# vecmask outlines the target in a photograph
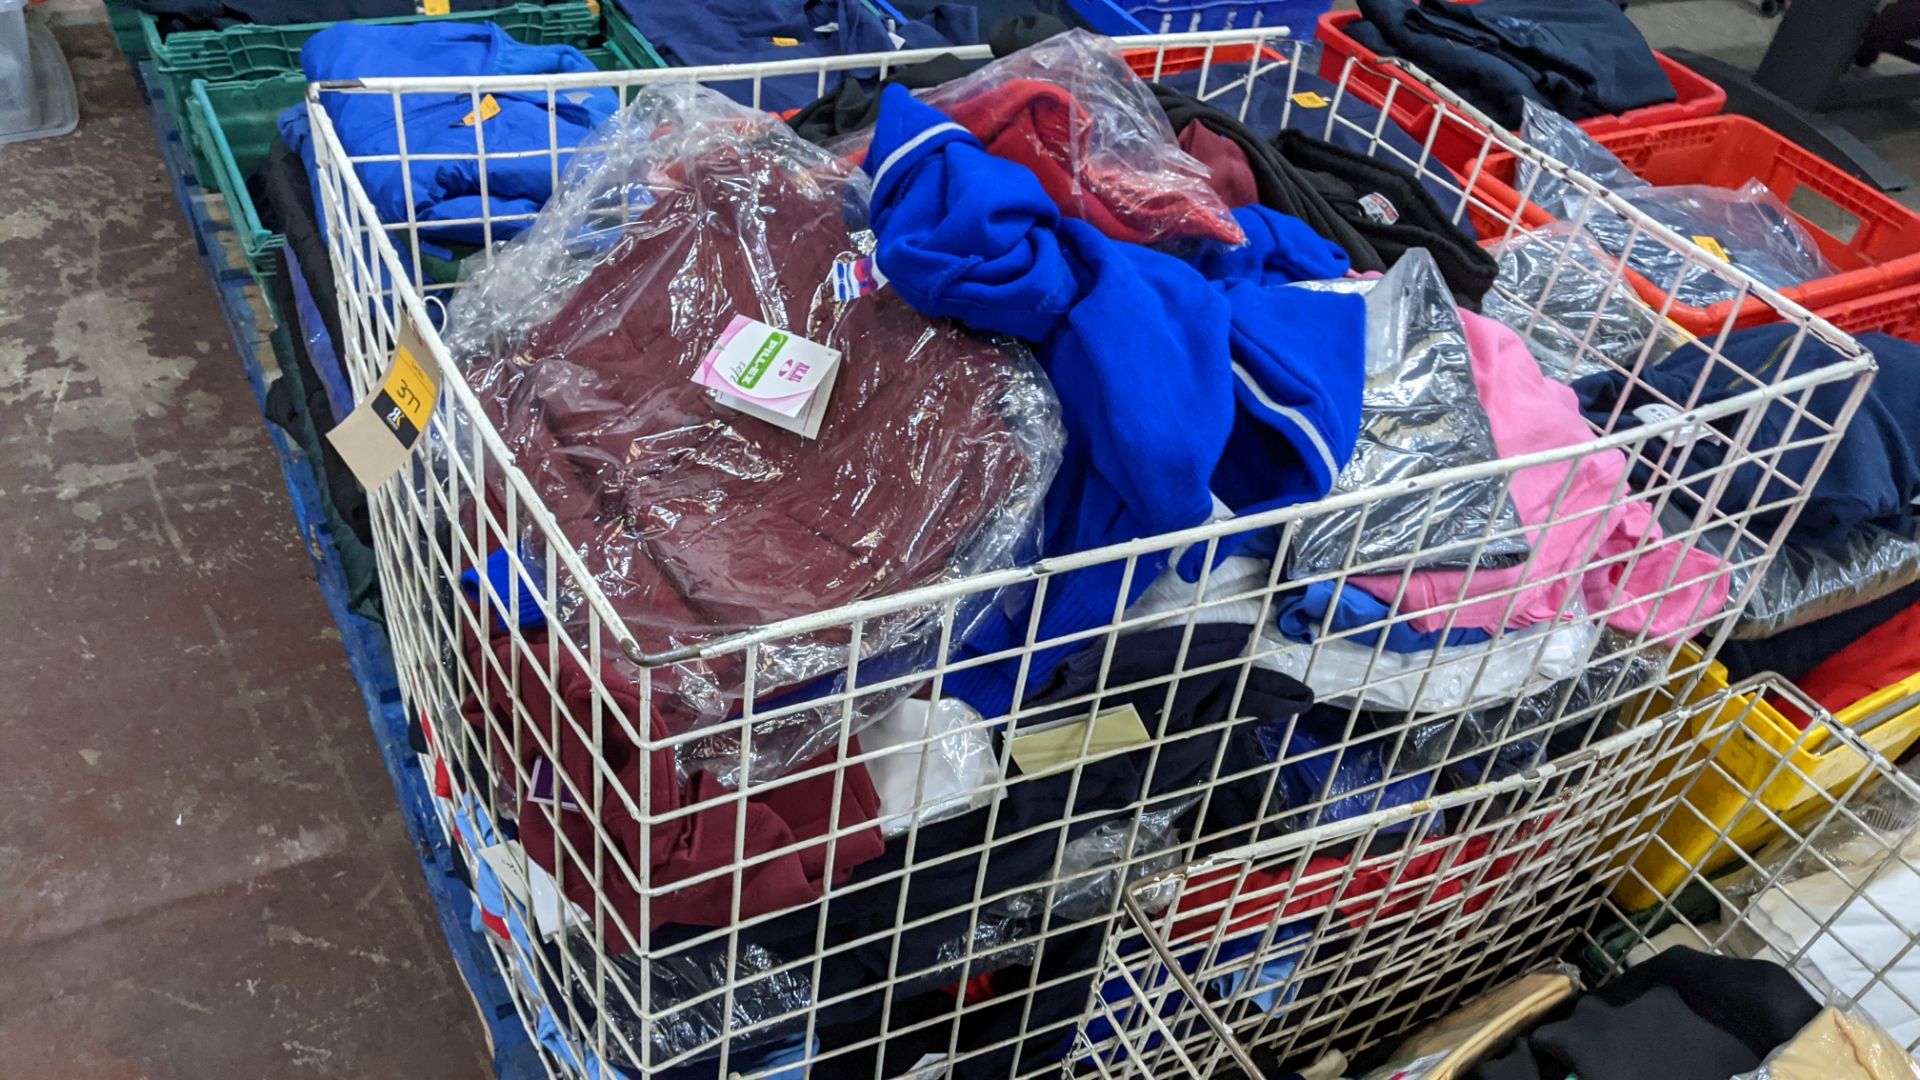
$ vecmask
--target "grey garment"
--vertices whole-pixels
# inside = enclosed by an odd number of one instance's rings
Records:
[[[1895,527],[1866,521],[1850,530],[1837,550],[1806,548],[1786,543],[1767,566],[1730,635],[1737,640],[1759,640],[1876,601],[1920,580],[1920,519],[1908,519]],[[1731,525],[1702,531],[1697,545],[1734,565],[1729,578],[1731,595],[1737,596],[1753,575],[1752,562],[1764,552],[1761,545],[1746,537],[1737,537]],[[1692,527],[1690,512],[1670,504],[1661,514],[1662,529],[1677,534]]]
[[[1515,330],[1525,339],[1545,374],[1561,382],[1616,369],[1631,372],[1640,364],[1650,366],[1687,341],[1687,336],[1645,304],[1620,272],[1619,265],[1581,227],[1561,221],[1538,230],[1515,234],[1492,249],[1499,267],[1496,283],[1483,300],[1483,313]]]
[[[1498,460],[1498,451],[1472,375],[1471,357],[1454,300],[1429,253],[1415,248],[1380,279],[1346,279],[1301,283],[1292,287],[1365,294],[1368,311],[1367,383],[1363,395],[1362,424],[1352,459],[1337,477],[1331,495],[1349,494],[1458,467]],[[1424,567],[1509,566],[1526,559],[1529,549],[1503,477],[1494,475],[1304,518],[1291,548],[1290,577],[1369,565],[1371,573],[1413,565]]]

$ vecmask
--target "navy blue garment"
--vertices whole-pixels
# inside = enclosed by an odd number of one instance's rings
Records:
[[[1212,96],[1206,103],[1237,118],[1257,135],[1270,138],[1283,130],[1299,130],[1361,154],[1370,154],[1400,167],[1422,159],[1423,143],[1390,120],[1380,123],[1380,111],[1352,92],[1336,95],[1337,86],[1304,67],[1297,70],[1267,69],[1249,84],[1243,82],[1251,65],[1243,63],[1215,63],[1206,71],[1206,84]],[[1462,197],[1430,172],[1418,179],[1448,218],[1455,214]],[[1202,73],[1197,69],[1163,76],[1157,83],[1187,96],[1198,97]],[[1317,110],[1289,101],[1289,93],[1317,93],[1330,104]],[[1395,153],[1374,149],[1372,134],[1378,127],[1380,143]],[[1327,123],[1330,111],[1345,122]],[[1437,161],[1429,160],[1428,170],[1441,170]],[[1233,87],[1221,94],[1220,86]]]
[[[1894,525],[1910,515],[1920,492],[1920,445],[1912,430],[1920,412],[1920,345],[1881,334],[1862,334],[1856,339],[1876,356],[1881,368],[1789,535],[1789,542],[1808,548],[1840,544],[1851,529],[1865,521]],[[1755,378],[1761,386],[1778,380],[1798,331],[1784,323],[1736,331],[1727,337],[1721,349],[1728,363],[1710,363],[1707,351],[1697,344],[1680,348],[1641,374],[1644,384],[1627,393],[1626,376],[1608,372],[1583,377],[1572,384],[1589,419],[1604,425],[1617,407],[1621,412],[1615,431],[1640,425],[1635,410],[1658,401],[1648,387],[1684,406],[1711,404],[1753,390]],[[1767,454],[1784,443],[1805,443],[1821,434],[1810,422],[1794,423],[1800,396],[1768,403],[1748,446],[1761,460],[1743,464],[1727,475],[1718,506],[1731,515],[1790,498],[1794,491],[1772,471],[1801,484],[1822,449],[1818,443]],[[1699,476],[1725,463],[1724,447],[1712,439],[1688,442],[1685,472],[1695,499],[1704,499],[1719,476]],[[1855,386],[1852,378],[1816,386],[1806,398],[1806,412],[1833,423]],[[1840,355],[1809,335],[1792,358],[1789,376],[1804,374],[1840,361]],[[1755,512],[1749,525],[1765,540],[1785,515],[1782,507]],[[1735,437],[1749,414],[1741,411],[1713,423],[1724,435]],[[1665,442],[1653,440],[1641,450],[1648,458],[1663,453]],[[1652,473],[1644,461],[1636,468],[1635,481],[1644,484]],[[1681,450],[1674,450],[1663,467],[1676,468]],[[1707,368],[1697,399],[1691,395]]]
[[[1360,10],[1392,54],[1408,58],[1510,130],[1521,126],[1523,101],[1531,99],[1577,120],[1673,101],[1677,94],[1642,35],[1616,5],[1606,0],[1485,0],[1467,5],[1444,0],[1359,0]]]
[[[619,107],[611,89],[570,91],[556,96],[550,113],[545,92],[493,93],[499,113],[477,124],[462,123],[475,109],[473,97],[463,93],[402,95],[401,102],[408,155],[470,155],[468,160],[422,160],[361,163],[356,167],[363,185],[385,223],[421,222],[421,237],[441,243],[482,244],[489,239],[480,223],[435,226],[433,222],[482,217],[483,206],[492,217],[537,214],[552,193],[553,164],[546,155],[495,158],[499,152],[573,148]],[[495,24],[431,23],[383,26],[342,23],[314,35],[301,50],[301,67],[310,80],[421,76],[474,76],[591,73],[597,69],[580,51],[569,46],[526,46],[514,40]],[[392,98],[383,95],[328,93],[321,100],[346,152],[351,156],[399,154],[401,137]],[[494,220],[491,240],[508,239],[524,230],[532,219]],[[482,131],[489,156],[486,170],[487,198],[482,198],[478,152]]]
[[[1915,583],[1877,600],[1759,640],[1735,640],[1726,642],[1716,657],[1736,680],[1767,672],[1776,673],[1791,681],[1798,681],[1842,649],[1920,601],[1920,583]]]
[[[978,43],[981,30],[970,9],[943,10],[936,22],[913,22],[893,26],[860,0],[729,0],[725,3],[707,3],[696,0],[617,0],[621,11],[668,63],[677,67],[766,62]],[[819,96],[821,89],[816,75],[802,74],[763,79],[757,107],[778,112],[801,108]],[[755,105],[751,80],[713,83],[714,88],[744,104]]]
[[[1197,246],[1191,263],[1148,248],[1111,240],[1083,221],[1064,219],[1028,168],[990,155],[971,134],[899,86],[887,87],[865,167],[875,176],[871,210],[879,267],[905,301],[927,315],[953,317],[975,329],[1033,341],[1061,399],[1067,438],[1064,461],[1048,494],[1043,544],[1046,554],[1068,553],[1198,525],[1216,517],[1305,501],[1322,496],[1350,455],[1358,433],[1366,306],[1359,297],[1285,288],[1283,281],[1340,276],[1348,266],[1345,254],[1298,221],[1256,206],[1235,212],[1248,240],[1243,247]],[[1038,631],[1045,640],[1108,623],[1149,586],[1168,560],[1166,553],[1142,558],[1123,597],[1123,564],[1106,564],[1052,578]],[[947,691],[995,717],[1014,705],[1018,659],[956,672],[946,679]],[[1000,604],[959,650],[964,658],[1002,651],[1026,639],[1027,613]],[[1070,649],[1061,645],[1032,657],[1028,686],[1040,684]],[[1181,568],[1191,581],[1201,568],[1192,557]]]
[[[1358,631],[1341,640],[1368,647],[1376,645],[1384,628],[1387,651],[1407,653],[1428,652],[1444,645],[1461,646],[1482,644],[1492,639],[1490,633],[1479,628],[1459,627],[1445,632],[1416,630],[1409,620],[1385,624],[1394,613],[1386,603],[1354,586],[1337,589],[1337,582],[1321,581],[1278,595],[1275,600],[1276,620],[1279,631],[1290,640],[1310,643],[1324,632],[1330,636],[1346,631]]]

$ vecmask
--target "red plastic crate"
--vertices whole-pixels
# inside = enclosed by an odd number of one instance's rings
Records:
[[[1850,334],[1877,332],[1920,343],[1920,281],[1859,299],[1844,301],[1816,312],[1836,327]]]
[[[1794,212],[1838,273],[1780,291],[1783,296],[1819,313],[1844,303],[1871,301],[1890,291],[1920,285],[1920,216],[1862,181],[1749,118],[1728,115],[1597,135],[1596,142],[1616,155],[1632,171],[1655,185],[1702,184],[1733,189],[1755,178],[1791,208],[1797,193],[1808,191],[1859,223],[1845,240]],[[1479,188],[1510,214],[1520,200],[1513,190],[1514,161],[1510,154],[1490,155]],[[1696,334],[1716,334],[1733,314],[1731,301],[1703,309],[1674,303],[1670,318]],[[1762,300],[1749,297],[1736,317],[1736,327],[1777,321],[1778,313]],[[1665,304],[1665,291],[1630,269],[1626,275],[1644,300],[1657,308]],[[1551,220],[1545,212],[1528,202],[1521,215],[1529,226]]]
[[[1578,126],[1593,135],[1720,114],[1726,103],[1725,89],[1663,54],[1655,52],[1656,59],[1676,89],[1676,101],[1580,121]],[[1325,13],[1319,20],[1317,36],[1323,44],[1321,72],[1323,77],[1335,82],[1348,56],[1376,62],[1378,57],[1347,34],[1344,28],[1362,16],[1355,11]],[[1394,119],[1409,130],[1423,130],[1432,110],[1430,91],[1398,69],[1386,68],[1387,76],[1404,84],[1395,98]],[[1384,98],[1386,79],[1370,71],[1366,76],[1374,91]],[[1360,78],[1358,65],[1354,77]]]

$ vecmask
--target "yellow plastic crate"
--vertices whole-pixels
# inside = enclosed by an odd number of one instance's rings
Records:
[[[1614,892],[1614,900],[1628,913],[1649,907],[1674,891],[1694,870],[1707,875],[1731,863],[1741,851],[1754,851],[1803,818],[1822,812],[1869,766],[1868,758],[1821,724],[1802,732],[1754,687],[1785,685],[1777,676],[1759,676],[1732,687],[1726,667],[1714,661],[1700,677],[1688,699],[1689,704],[1705,701],[1724,691],[1732,691],[1723,704],[1690,719],[1690,734],[1697,744],[1688,764],[1712,755]],[[1850,705],[1834,716],[1834,725],[1854,732],[1863,744],[1894,760],[1920,739],[1920,672]],[[1698,664],[1701,654],[1687,645],[1682,663]]]

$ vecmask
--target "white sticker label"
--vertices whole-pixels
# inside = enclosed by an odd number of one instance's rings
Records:
[[[1362,196],[1357,200],[1362,212],[1378,224],[1389,225],[1398,221],[1400,215],[1393,203],[1385,196],[1377,192],[1372,192]]]
[[[693,381],[712,390],[718,402],[809,438],[816,437],[831,394],[831,381],[841,357],[839,352],[764,323],[736,315],[694,374]]]
[[[1674,420],[1684,415],[1682,411],[1664,403],[1650,403],[1635,408],[1632,415],[1643,424],[1650,425]],[[1693,424],[1675,430],[1669,438],[1674,445],[1681,445],[1700,436],[1699,425]]]

